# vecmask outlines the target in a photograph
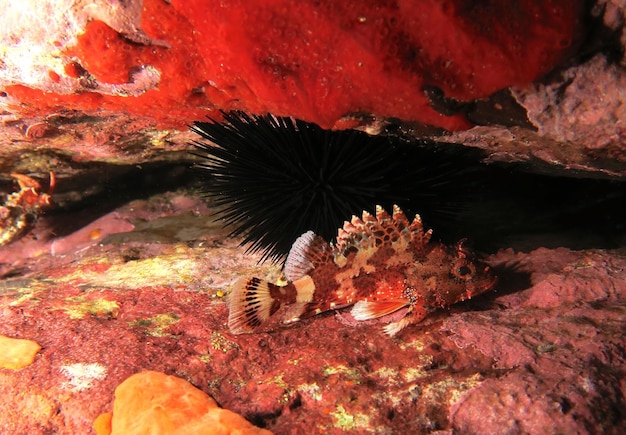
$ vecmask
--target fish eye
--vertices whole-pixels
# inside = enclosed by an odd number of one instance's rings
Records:
[[[464,276],[471,273],[471,269],[467,266],[462,266],[458,268],[457,273],[459,275]]]
[[[451,272],[453,276],[459,279],[467,281],[471,279],[475,273],[475,269],[474,265],[463,260],[464,261],[457,261],[453,266]]]

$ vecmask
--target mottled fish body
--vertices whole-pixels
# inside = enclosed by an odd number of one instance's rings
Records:
[[[392,215],[377,206],[376,217],[364,211],[361,219],[355,216],[339,230],[336,243],[332,245],[310,231],[299,237],[294,243],[285,263],[284,275],[288,281],[286,285],[277,285],[258,278],[245,279],[237,283],[230,297],[229,329],[235,334],[255,332],[271,319],[284,323],[292,323],[323,312],[353,305],[351,313],[358,320],[374,319],[407,308],[402,318],[387,325],[384,330],[391,337],[408,325],[422,321],[430,311],[471,298],[494,287],[496,279],[489,266],[473,258],[470,252],[463,247],[463,240],[452,247],[431,240],[432,230],[425,231],[419,214],[410,222],[398,207],[394,205]]]

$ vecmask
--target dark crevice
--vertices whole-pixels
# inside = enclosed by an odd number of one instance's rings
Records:
[[[485,164],[483,151],[452,144],[438,145],[431,143],[402,143],[398,140],[383,156],[379,155],[381,188],[367,199],[371,213],[375,204],[380,204],[389,210],[393,203],[399,204],[409,217],[419,212],[426,226],[434,229],[434,237],[451,244],[462,238],[468,238],[467,245],[484,253],[491,253],[507,247],[525,251],[541,247],[553,248],[561,246],[574,249],[597,248],[618,248],[626,243],[626,181],[582,178],[583,174],[569,173],[576,176],[550,175],[550,167],[546,164],[541,173],[529,172],[529,166],[522,164]],[[54,205],[44,214],[57,237],[67,235],[132,200],[186,187],[193,196],[212,191],[213,177],[208,171],[192,170],[192,157],[185,161],[148,163],[140,165],[120,165],[93,163],[74,170],[79,176],[58,178],[53,198]],[[323,228],[301,228],[300,233],[312,229],[329,240],[336,236],[337,230],[350,215],[327,214]],[[15,181],[6,179],[0,189],[7,193],[16,190]],[[360,138],[344,146],[360,149],[363,145]],[[265,187],[272,196],[281,188],[270,184]],[[287,251],[293,240],[286,240],[281,249]],[[276,232],[282,234],[285,230],[277,225]],[[354,180],[356,187],[360,188],[360,180]],[[42,177],[41,182],[45,187],[48,181]],[[537,171],[537,164],[532,164],[532,170]],[[354,209],[351,213],[360,214],[360,210]]]
[[[88,168],[82,168],[79,176],[57,179],[57,187],[53,195],[53,204],[44,214],[56,237],[60,237],[70,234],[102,216],[135,199],[144,199],[156,194],[177,189],[184,186],[188,186],[194,181],[193,173],[189,170],[190,162],[156,162],[137,165],[117,165],[102,163],[90,164]]]
[[[436,156],[429,152],[425,162],[422,157],[404,160],[406,187],[387,202],[382,197],[375,201],[389,208],[392,203],[399,203],[407,215],[420,214],[426,226],[433,229],[436,237],[447,243],[453,243],[462,238],[468,238],[468,245],[485,252],[494,252],[498,249],[510,247],[521,250],[529,250],[539,247],[555,248],[561,246],[574,249],[595,248],[616,248],[624,243],[626,235],[626,183],[621,181],[576,178],[529,173],[520,165],[482,164],[473,150],[458,149],[456,154],[449,147]],[[56,236],[68,235],[101,216],[130,201],[185,186],[201,196],[212,179],[198,180],[197,173],[189,169],[190,163],[147,164],[140,166],[100,166],[65,185],[58,183],[58,192],[53,198],[56,204],[45,215],[51,220]],[[323,236],[330,239],[336,235],[336,231],[349,216],[342,216],[337,221],[327,225]],[[75,203],[70,200],[79,191],[83,192],[81,199]],[[424,176],[422,182],[410,178]]]

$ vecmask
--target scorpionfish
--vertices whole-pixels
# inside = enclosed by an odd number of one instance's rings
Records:
[[[386,325],[384,330],[391,337],[407,326],[421,321],[432,311],[470,298],[493,288],[496,278],[489,266],[475,259],[463,245],[464,239],[451,248],[431,239],[432,229],[425,231],[419,214],[410,222],[398,206],[393,205],[392,216],[380,206],[376,206],[376,217],[364,211],[361,219],[355,216],[340,229],[334,246],[309,230],[295,241],[288,255],[283,272],[287,281],[286,285],[277,285],[255,277],[241,280],[235,286],[230,298],[229,329],[234,334],[256,332],[271,319],[280,323],[287,324],[328,311],[352,305],[351,313],[356,320],[374,319],[405,309],[403,317]]]

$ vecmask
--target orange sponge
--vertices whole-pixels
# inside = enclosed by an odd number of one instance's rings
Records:
[[[16,370],[20,369],[29,365],[34,361],[36,355],[42,347],[39,344],[31,340],[12,338],[0,335],[0,368],[6,368]]]
[[[238,414],[218,407],[214,400],[188,382],[180,378],[153,371],[146,371],[131,376],[116,388],[114,405],[112,415],[104,414],[98,417],[94,423],[94,428],[98,435],[119,434],[131,435],[136,434],[190,434],[205,435],[238,434],[242,435],[271,434],[271,432],[254,426]]]

